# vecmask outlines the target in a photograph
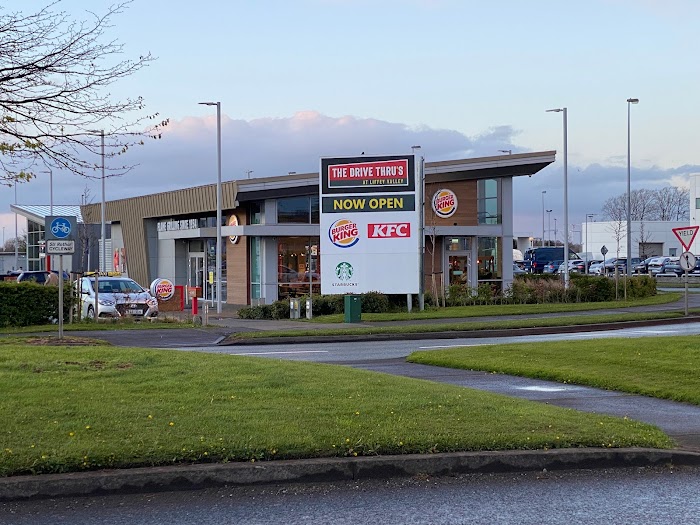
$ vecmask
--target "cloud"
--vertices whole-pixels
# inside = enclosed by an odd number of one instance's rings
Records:
[[[318,172],[320,156],[333,156],[410,153],[413,145],[421,145],[420,154],[430,161],[497,155],[499,150],[529,151],[515,143],[520,132],[507,125],[490,128],[474,136],[468,136],[458,131],[420,126],[412,127],[404,124],[354,116],[328,116],[315,111],[300,111],[289,117],[241,120],[222,115],[222,180],[245,179],[247,170],[253,170],[252,178],[284,175],[291,171],[299,173]],[[208,115],[174,121],[165,129],[162,139],[149,141],[142,147],[131,149],[125,162],[137,164],[131,172],[121,177],[111,177],[106,180],[106,201],[212,183],[216,183],[216,116]],[[546,209],[553,209],[552,219],[557,218],[560,231],[563,224],[563,171],[560,155],[557,162],[531,178],[517,177],[514,184],[514,210],[516,234],[541,234],[541,191],[546,190]],[[606,199],[626,192],[626,163],[615,162],[583,166],[569,165],[569,224],[580,223],[587,213],[597,213]],[[101,202],[101,185],[99,180],[90,180],[67,174],[54,172],[54,203],[59,204],[80,204],[84,194],[88,202]],[[648,167],[632,169],[632,188],[654,188],[666,185],[681,185],[690,173],[700,172],[700,166],[689,165],[674,168]],[[47,175],[18,187],[19,204],[49,204],[49,187]],[[0,226],[6,226],[6,237],[14,236],[14,215],[8,213],[10,203],[14,202],[11,187],[0,192],[1,205]]]

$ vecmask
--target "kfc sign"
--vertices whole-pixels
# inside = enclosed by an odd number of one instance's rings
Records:
[[[385,224],[368,224],[368,238],[407,238],[411,236],[411,232],[410,223],[387,223]]]

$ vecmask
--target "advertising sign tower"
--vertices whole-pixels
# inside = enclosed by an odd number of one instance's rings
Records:
[[[374,291],[389,294],[416,294],[421,292],[421,214],[422,196],[420,176],[413,155],[321,158],[320,177],[320,198],[321,294],[364,293]]]

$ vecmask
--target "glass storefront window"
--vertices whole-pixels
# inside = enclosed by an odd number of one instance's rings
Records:
[[[501,266],[499,262],[499,239],[496,237],[478,237],[478,281],[502,280],[502,273]]]
[[[296,197],[282,198],[277,200],[277,222],[281,224],[286,223],[299,223],[308,224],[310,221],[310,200],[309,196],[300,196]]]
[[[446,237],[445,240],[445,247],[447,251],[467,251],[471,250],[471,237]]]
[[[319,224],[320,222],[319,195],[315,195],[310,197],[311,220],[311,224]]]
[[[259,299],[261,296],[261,239],[258,237],[249,237],[250,253],[251,291],[250,289],[251,299]]]
[[[478,224],[501,224],[500,201],[500,181],[495,179],[486,179],[477,181],[477,210]]]
[[[263,210],[264,210],[262,202],[251,202],[249,208],[249,224],[263,224]]]
[[[278,242],[278,299],[308,295],[310,286],[314,294],[320,294],[320,264],[319,237],[285,237]]]

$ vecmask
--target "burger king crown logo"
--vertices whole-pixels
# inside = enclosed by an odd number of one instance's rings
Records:
[[[433,210],[438,217],[445,218],[449,218],[456,212],[458,204],[455,193],[447,189],[440,189],[434,195],[432,201],[432,206]]]
[[[359,230],[357,224],[353,221],[349,219],[339,219],[332,224],[329,229],[329,238],[334,245],[341,248],[348,248],[354,246],[359,240]]]

